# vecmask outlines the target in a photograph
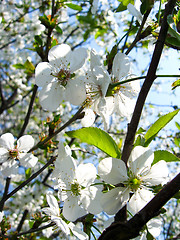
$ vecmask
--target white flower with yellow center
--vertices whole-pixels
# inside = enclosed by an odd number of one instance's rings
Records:
[[[131,77],[130,72],[130,63],[128,57],[124,54],[119,52],[115,56],[113,62],[112,68],[112,72],[110,75],[105,68],[101,63],[100,58],[93,49],[91,52],[90,71],[86,75],[87,83],[87,93],[89,100],[92,105],[91,108],[99,115],[103,118],[104,124],[105,129],[108,129],[109,125],[109,117],[113,114],[111,113],[116,113],[121,116],[125,117],[129,120],[133,112],[135,104],[135,100],[134,97],[136,97],[139,91],[140,87],[138,81],[133,81],[121,84],[116,83],[126,80]],[[115,87],[113,87],[113,83],[118,85]]]
[[[154,195],[150,189],[153,186],[158,185],[164,182],[168,175],[168,169],[165,161],[162,160],[152,166],[151,165],[153,161],[154,157],[153,153],[148,147],[136,146],[132,151],[130,156],[128,160],[128,169],[123,161],[119,159],[109,157],[102,160],[99,165],[98,170],[99,175],[106,183],[110,184],[110,190],[104,193],[101,199],[102,209],[109,214],[116,214],[128,201],[128,207],[131,213],[134,214],[138,212],[142,208],[152,199]],[[133,193],[132,197],[129,196]]]
[[[16,145],[14,144],[15,142],[14,136],[10,133],[4,133],[0,138],[0,160],[1,170],[4,176],[9,176],[12,174],[16,174],[18,166],[17,161],[19,161],[21,166],[26,167],[34,167],[36,164],[38,160],[33,154],[27,152],[34,146],[34,141],[33,137],[29,135],[25,135],[19,138]]]
[[[42,88],[39,95],[40,102],[43,108],[50,111],[54,111],[58,108],[62,101],[68,101],[74,105],[80,105],[86,98],[86,93],[84,83],[80,77],[75,77],[76,71],[82,67],[85,62],[87,55],[86,49],[82,48],[79,48],[73,51],[72,52],[69,45],[65,44],[60,44],[62,45],[57,45],[51,48],[49,52],[48,57],[49,62],[42,62],[37,65],[35,72],[35,81],[38,86]]]
[[[97,171],[94,165],[90,163],[85,164],[81,164],[77,167],[75,160],[71,157],[67,157],[64,159],[59,159],[58,163],[60,171],[58,176],[56,175],[58,179],[58,183],[56,187],[59,189],[59,197],[64,203],[62,212],[65,218],[70,221],[75,221],[76,219],[85,215],[89,212],[93,214],[100,213],[102,209],[100,205],[99,200],[101,193],[97,187],[93,186],[94,182],[96,178]]]

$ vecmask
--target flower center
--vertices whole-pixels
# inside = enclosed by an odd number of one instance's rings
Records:
[[[141,183],[141,180],[135,177],[136,178],[130,178],[128,182],[128,184],[132,190],[136,190],[140,187]]]
[[[11,149],[13,150],[9,150],[9,154],[11,158],[17,159],[19,154],[18,149]]]
[[[113,81],[112,79],[112,84],[109,84],[108,91],[107,89],[106,97],[115,95],[116,93],[120,92],[121,89],[126,87],[121,85],[114,86],[114,84],[118,82],[117,80],[116,82],[115,78]]]
[[[67,84],[68,80],[73,76],[71,74],[68,70],[62,69],[61,68],[59,72],[55,74],[55,76],[59,81],[61,85],[65,87]]]
[[[71,189],[72,193],[76,196],[80,195],[81,186],[76,182],[71,184]]]

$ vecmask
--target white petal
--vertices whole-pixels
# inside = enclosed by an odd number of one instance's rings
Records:
[[[57,60],[65,57],[70,53],[71,53],[71,49],[69,45],[65,44],[59,44],[61,45],[57,45],[53,47],[49,50],[48,59],[51,65],[52,64],[54,63],[54,61],[57,62]],[[57,65],[58,67],[58,64]]]
[[[103,211],[100,201],[101,198],[103,193],[98,188],[94,186],[91,186],[90,189],[90,194],[91,192],[90,198],[90,202],[88,206],[87,207],[88,212],[92,213],[93,214],[98,214]]]
[[[63,159],[64,158],[68,156],[71,156],[72,153],[70,148],[67,144],[65,147],[62,141],[59,141],[58,148],[58,157]]]
[[[0,213],[0,224],[2,220],[4,215],[4,211],[3,211],[1,212]]]
[[[117,187],[117,188],[112,189],[106,193],[104,193],[101,199],[101,204],[104,211],[108,214],[112,215],[117,213],[127,202],[129,198],[129,190],[124,188]]]
[[[64,202],[63,211],[63,215],[66,219],[70,221],[74,221],[78,218],[83,216],[87,214],[87,211],[80,206],[78,204],[78,199],[75,197],[73,196],[69,198]]]
[[[34,156],[34,155],[30,153],[25,153],[25,154],[23,153],[18,154],[20,155],[19,157],[20,163],[21,165],[27,168],[31,168],[35,166],[37,163],[38,162],[38,158]]]
[[[71,52],[70,65],[70,70],[72,74],[74,72],[81,68],[84,64],[87,57],[87,50],[84,48],[79,48]]]
[[[130,2],[127,6],[128,11],[135,17],[136,17],[139,22],[140,23],[141,23],[143,18],[141,13],[134,7],[134,4],[133,6]]]
[[[142,177],[143,181],[150,185],[152,185],[152,186],[161,184],[166,180],[168,176],[168,171],[169,173],[168,169],[167,164],[164,160],[162,160],[152,166],[150,170],[147,175],[146,175]]]
[[[109,122],[111,114],[112,115],[114,108],[114,97],[107,97],[103,98],[100,98],[95,102],[93,106],[92,106],[95,112],[102,117],[104,125],[104,129],[107,131],[109,127]]]
[[[5,162],[0,166],[0,170],[2,174],[6,177],[13,177],[17,175],[18,173],[18,165],[16,161],[14,159],[13,161],[9,161]]]
[[[128,97],[121,93],[117,94],[119,95],[115,95],[115,110],[117,114],[123,117],[126,117],[130,122],[130,119],[134,110],[135,105],[136,101],[135,99],[132,99]]]
[[[89,163],[85,164],[81,164],[77,167],[76,174],[76,178],[79,184],[82,186],[86,187],[93,183],[96,177],[97,172],[95,166],[93,164]]]
[[[125,164],[122,160],[114,158],[108,157],[110,158],[106,158],[100,161],[98,168],[98,173],[101,178],[106,182],[114,185],[125,181],[128,179],[127,172],[127,170]]]
[[[90,64],[91,72],[95,66],[101,66],[102,65],[101,62],[100,56],[98,55],[94,49],[92,49],[90,53],[90,60],[91,58]]]
[[[129,166],[131,171],[137,176],[137,174],[141,174],[144,172],[142,171],[147,171],[149,170],[154,159],[154,154],[150,148],[148,147],[136,146],[132,151],[130,156],[128,160],[128,166]]]
[[[115,56],[113,61],[112,72],[112,73],[116,80],[120,81],[122,77],[124,77],[128,75],[130,68],[129,58],[124,53],[118,52]]]
[[[95,120],[95,116],[96,116],[93,110],[89,108],[85,109],[84,109],[83,113],[84,111],[85,114],[83,118],[81,119],[81,123],[83,127],[88,127],[92,126]]]
[[[0,146],[5,148],[9,150],[15,149],[14,148],[14,140],[15,142],[14,137],[11,133],[6,133],[2,135],[0,139]]]
[[[76,164],[74,160],[71,156],[67,156],[63,158],[62,156],[58,156],[55,163],[55,168],[53,172],[52,177],[58,178],[59,177],[62,181],[64,186],[64,183],[68,185],[69,182],[73,181],[75,173],[76,168]]]
[[[19,151],[23,151],[26,152],[30,150],[34,145],[34,140],[32,136],[28,135],[25,135],[21,137],[17,140],[17,148]]]
[[[68,225],[72,232],[74,236],[75,236],[80,240],[88,240],[89,238],[89,236],[74,224],[73,224],[71,221]]]
[[[134,215],[142,209],[154,196],[154,195],[151,191],[144,189],[138,189],[133,195],[130,200],[128,206],[128,210]]]
[[[10,158],[9,152],[6,148],[0,148],[0,164],[8,160],[9,156]]]
[[[54,77],[54,76],[51,75],[52,71],[51,65],[47,62],[42,62],[38,64],[35,70],[35,81],[36,85],[39,85],[37,86],[42,87],[50,83]]]
[[[49,85],[43,87],[43,88],[40,92],[39,97],[40,103],[43,108],[44,109],[48,110],[52,112],[56,110],[64,99],[64,87],[63,87],[59,84],[56,82],[55,82],[48,84]]]
[[[73,80],[68,81],[67,86],[66,84],[65,95],[64,100],[68,101],[72,104],[77,106],[82,104],[85,101],[86,97],[86,90],[84,84],[80,84],[82,83],[77,79],[73,79]]]
[[[97,86],[98,90],[100,87],[101,92],[101,96],[104,97],[105,97],[105,96],[107,92],[107,90],[111,81],[110,75],[109,74],[106,69],[102,66],[96,66],[93,68],[93,72],[92,72],[94,76],[94,78],[92,79]]]
[[[54,223],[55,222],[59,229],[63,231],[63,233],[67,234],[65,235],[70,235],[70,230],[68,225],[64,220],[63,221],[61,217],[58,217],[52,216],[51,219]]]
[[[163,224],[162,220],[155,218],[151,219],[147,224],[148,230],[155,238],[160,236],[161,230],[161,228]]]

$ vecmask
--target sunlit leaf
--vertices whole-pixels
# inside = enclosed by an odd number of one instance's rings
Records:
[[[165,150],[158,150],[154,152],[154,159],[153,164],[157,163],[158,161],[163,160],[167,162],[176,162],[180,161],[180,158],[179,158],[173,154]]]
[[[84,142],[95,146],[104,152],[108,155],[115,158],[120,158],[120,152],[118,147],[116,143],[110,135],[104,131],[98,128],[90,127],[88,128],[84,128],[72,131],[66,132],[66,134],[70,137],[74,138],[78,138],[81,142]]]
[[[151,141],[155,138],[159,131],[163,128],[173,119],[175,115],[177,115],[180,109],[176,110],[160,117],[149,129],[146,133],[144,137],[145,137],[145,145],[143,146],[148,146]]]

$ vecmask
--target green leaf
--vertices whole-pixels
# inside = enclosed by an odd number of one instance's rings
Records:
[[[13,67],[15,67],[17,69],[25,69],[24,65],[20,63],[16,63],[18,64],[14,64]]]
[[[123,0],[119,1],[121,2],[117,8],[116,7],[116,12],[120,12],[126,10],[127,8],[127,6],[129,3],[134,4],[134,0]]]
[[[81,11],[82,9],[82,7],[78,5],[70,3],[66,3],[65,5],[74,10]]]
[[[154,159],[153,164],[154,164],[160,161],[161,160],[163,160],[167,162],[176,162],[180,161],[180,158],[179,158],[173,154],[165,150],[158,150],[154,152]]]
[[[175,82],[173,82],[171,86],[172,86],[172,90],[173,90],[177,87],[180,86],[180,79],[176,80]]]
[[[88,128],[84,128],[72,131],[66,132],[66,133],[69,137],[76,138],[80,139],[81,142],[84,142],[95,146],[104,152],[108,155],[115,158],[120,158],[120,151],[116,143],[110,135],[104,131],[98,128],[90,127]]]
[[[145,145],[144,145],[145,147],[148,146],[151,141],[155,138],[159,131],[167,125],[174,117],[178,113],[180,109],[176,110],[160,117],[149,129],[146,133],[144,137],[145,137]]]
[[[33,64],[28,60],[27,59],[24,65],[25,69],[29,72],[27,73],[34,73],[35,72],[35,68]]]

